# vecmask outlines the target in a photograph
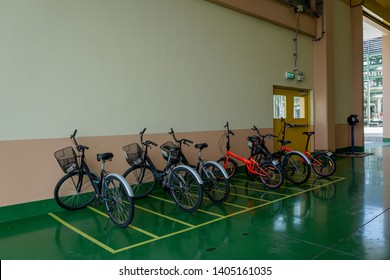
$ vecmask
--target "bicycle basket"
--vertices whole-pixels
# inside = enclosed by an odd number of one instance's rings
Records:
[[[246,139],[248,139],[248,146],[251,150],[253,145],[254,146],[253,151],[254,154],[257,154],[261,152],[261,142],[260,137],[256,136],[250,136]]]
[[[142,148],[136,143],[132,143],[132,144],[127,145],[122,148],[125,154],[125,157],[129,165],[133,166],[141,163],[143,159],[144,152]]]
[[[60,150],[54,153],[54,155],[64,173],[69,173],[73,171],[78,169],[79,167],[77,160],[77,156],[73,148],[69,146],[69,147]]]
[[[168,141],[160,146],[163,158],[168,161],[168,160],[170,156],[171,163],[178,163],[180,160],[180,148],[170,141]]]

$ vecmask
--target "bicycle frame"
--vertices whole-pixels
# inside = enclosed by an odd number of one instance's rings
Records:
[[[226,159],[223,168],[226,169],[228,162],[228,158],[231,157],[236,159],[244,163],[249,173],[257,175],[267,175],[268,177],[268,174],[263,171],[263,170],[255,160],[251,157],[248,159],[245,158],[233,153],[234,152],[228,151],[226,151],[226,155],[225,153]],[[259,170],[260,172],[256,171]],[[256,166],[257,170],[255,168]]]
[[[277,141],[281,142],[281,147],[279,151],[280,152],[279,159],[280,161],[282,156],[290,152],[294,152],[293,151],[301,155],[304,160],[305,160],[307,164],[311,165],[311,162],[308,156],[306,156],[306,154],[296,150],[290,148],[285,145],[285,134],[286,126],[288,126],[293,127],[294,125],[286,123],[284,119],[282,118],[281,117],[281,122],[283,122],[282,137],[282,139]],[[289,142],[290,144],[290,141]]]
[[[81,153],[80,158],[80,168],[74,172],[78,172],[79,176],[78,175],[79,180],[77,183],[77,191],[79,192],[83,184],[83,177],[82,175],[84,171],[88,177],[91,182],[97,197],[102,197],[102,191],[103,187],[104,179],[107,174],[104,168],[105,162],[103,159],[101,165],[100,177],[94,173],[92,173],[85,159],[85,151],[88,147],[78,144],[75,138],[76,130],[71,137],[72,142],[75,144],[78,152]],[[117,174],[113,173],[109,176],[113,176],[121,180],[122,183],[125,185],[125,188],[130,197],[134,196],[133,192],[130,186],[126,181],[121,179]]]
[[[143,142],[143,135],[146,129],[146,128],[140,133],[141,143],[145,148],[144,156],[141,165],[148,165],[158,178],[161,181],[163,181],[163,178],[168,175],[168,170],[174,165],[170,162],[170,158],[168,161],[166,166],[161,170],[156,168],[152,161],[148,155],[148,151],[150,143],[151,144],[156,146],[158,145],[153,142],[149,141]],[[139,179],[142,180],[143,178]],[[142,176],[144,175],[143,173]]]

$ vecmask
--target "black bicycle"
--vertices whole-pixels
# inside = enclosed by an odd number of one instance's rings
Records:
[[[163,158],[168,162],[163,170],[157,169],[148,155],[148,150],[151,146],[157,146],[157,144],[148,140],[143,142],[143,136],[146,130],[146,127],[140,134],[140,141],[143,148],[136,143],[129,144],[123,147],[127,161],[131,167],[122,175],[129,183],[132,186],[135,198],[141,198],[145,197],[153,191],[158,181],[160,181],[164,190],[169,191],[177,205],[185,211],[190,212],[196,211],[201,205],[203,198],[203,183],[201,177],[190,167],[186,165],[179,165],[181,156],[180,147],[169,141],[160,146]]]
[[[198,160],[196,166],[191,165],[183,152],[182,148],[182,144],[189,146],[194,142],[186,138],[181,139],[177,139],[174,131],[171,127],[171,131],[169,133],[173,138],[180,148],[181,158],[181,162],[186,165],[193,167],[197,171],[201,178],[203,182],[203,190],[207,197],[212,201],[218,203],[222,203],[226,201],[229,195],[230,189],[229,179],[228,175],[226,171],[221,165],[214,161],[204,161],[202,157],[202,150],[208,147],[208,143],[203,143],[195,144],[194,146],[198,151]]]
[[[91,171],[86,161],[85,151],[90,147],[78,144],[76,137],[77,130],[69,137],[76,148],[78,155],[71,146],[60,150],[54,153],[55,156],[61,168],[66,175],[61,178],[57,184],[54,191],[54,197],[59,206],[68,210],[74,210],[81,209],[91,204],[97,197],[103,201],[109,216],[116,225],[123,228],[128,226],[132,222],[134,215],[134,209],[133,192],[129,184],[121,175],[114,173],[107,173],[104,168],[107,160],[111,161],[113,157],[113,153],[102,153],[97,154],[97,161],[102,161],[101,166],[100,177]]]
[[[265,138],[277,138],[277,136],[269,134],[263,135],[261,134],[256,126],[253,126],[252,130],[256,131],[257,135],[254,135],[252,140],[254,144],[253,150],[256,151],[254,156],[256,161],[260,162],[264,160],[268,160],[277,159],[281,164],[284,174],[291,183],[297,184],[301,184],[307,182],[310,177],[311,173],[311,163],[305,154],[299,151],[290,148],[286,146],[288,144],[292,142],[285,139],[285,133],[286,127],[293,127],[293,124],[286,123],[282,117],[283,126],[281,129],[282,139],[278,140],[281,144],[279,151],[272,153],[269,151],[265,144]],[[255,139],[258,135],[258,139]]]

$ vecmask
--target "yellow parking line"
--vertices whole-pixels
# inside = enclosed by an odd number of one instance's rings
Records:
[[[158,212],[139,206],[136,205],[135,207],[142,210],[153,214],[164,218],[167,219],[171,220],[175,222],[180,223],[186,226],[190,227],[194,227],[194,225],[190,224],[174,218],[169,216],[167,216]]]
[[[272,201],[263,200],[261,201],[266,202],[253,207],[243,207],[243,206],[225,202],[224,204],[237,207],[243,209],[241,210],[224,216],[199,209],[197,210],[217,216],[218,218],[210,220],[201,224],[197,225],[193,225],[173,218],[140,206],[134,206],[140,209],[167,219],[169,219],[187,226],[187,228],[177,231],[161,236],[157,236],[135,227],[131,225],[129,227],[133,228],[150,236],[152,239],[137,243],[115,250],[106,245],[71,225],[52,213],[49,213],[49,215],[59,222],[67,227],[77,233],[106,250],[114,254],[121,252],[140,246],[173,236],[198,228],[208,225],[212,223],[254,210],[271,204],[277,202],[290,198],[303,193],[309,192],[313,190],[327,186],[346,179],[342,177],[338,177],[338,179],[328,182],[323,185],[316,186],[311,188],[303,189],[299,192],[290,195],[282,194],[280,198]],[[92,210],[104,216],[108,217],[108,215],[94,208],[89,208]],[[164,201],[171,203],[175,202],[154,196],[151,197]],[[255,199],[260,200],[260,199],[248,196],[238,195],[251,199]],[[236,195],[235,193],[230,195]]]
[[[153,238],[157,238],[160,237],[149,232],[135,226],[130,224],[128,227],[140,232]],[[105,213],[99,210],[95,208],[88,206],[87,208],[99,214],[108,218],[110,217]]]
[[[104,249],[114,254],[115,252],[115,250],[96,239],[92,237],[84,232],[80,230],[68,223],[63,220],[54,214],[52,213],[48,213],[49,217],[50,216],[56,220],[60,223],[67,227],[71,230],[82,236],[92,242]]]

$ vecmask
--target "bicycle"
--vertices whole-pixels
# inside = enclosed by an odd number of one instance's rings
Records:
[[[97,198],[101,199],[104,203],[110,219],[118,226],[122,228],[127,227],[132,221],[134,217],[134,209],[133,192],[129,184],[121,175],[114,173],[109,173],[105,171],[105,161],[111,161],[113,157],[113,153],[101,153],[97,154],[97,161],[101,161],[101,167],[100,176],[92,173],[86,161],[85,151],[90,147],[78,144],[76,137],[77,130],[69,137],[76,148],[78,155],[71,146],[53,153],[65,175],[59,180],[54,190],[54,197],[58,205],[67,210],[76,210],[84,208],[89,205]]]
[[[263,158],[267,160],[274,159],[278,159],[281,164],[281,167],[285,175],[289,181],[295,184],[301,184],[307,182],[310,177],[311,173],[311,168],[310,170],[311,163],[309,159],[302,152],[294,150],[286,146],[288,144],[292,142],[285,139],[285,131],[286,127],[293,127],[293,124],[286,123],[282,117],[281,120],[283,123],[283,127],[281,128],[282,138],[277,141],[281,143],[279,151],[272,153],[268,150],[265,144],[265,138],[277,138],[277,136],[269,134],[265,135],[261,135],[257,127],[253,126],[252,130],[256,131],[259,137],[259,142],[258,142],[262,149],[254,147],[260,150],[255,159],[260,162],[264,159]]]
[[[182,210],[189,212],[195,212],[200,206],[203,199],[203,183],[201,178],[191,167],[184,165],[178,165],[180,161],[180,147],[169,141],[160,146],[163,158],[168,162],[163,170],[157,169],[148,155],[148,150],[152,145],[157,147],[157,144],[148,140],[143,142],[143,136],[146,130],[146,128],[140,132],[140,142],[144,149],[136,143],[129,144],[122,148],[124,152],[127,161],[131,167],[124,172],[123,176],[129,182],[133,189],[135,199],[143,198],[150,194],[154,189],[158,181],[161,182],[163,190],[169,191],[175,202]]]
[[[315,173],[324,178],[333,175],[336,170],[336,163],[333,157],[332,158],[333,153],[331,152],[319,152],[312,154],[309,152],[308,148],[310,137],[315,134],[314,130],[309,132],[303,132],[304,135],[307,135],[307,139],[304,154],[310,159],[312,167]]]
[[[278,188],[282,185],[284,180],[283,173],[276,160],[272,161],[264,161],[260,163],[255,161],[252,155],[247,159],[236,154],[230,151],[230,135],[235,135],[229,128],[229,123],[227,122],[225,126],[225,131],[224,135],[227,139],[225,155],[216,162],[221,164],[227,172],[229,178],[235,175],[238,164],[233,158],[240,161],[245,164],[247,176],[252,180],[257,176],[263,184],[272,189]]]
[[[181,154],[181,162],[186,165],[193,167],[197,171],[201,178],[203,182],[203,190],[207,197],[212,201],[216,203],[222,203],[226,201],[229,195],[230,189],[229,178],[225,170],[221,165],[214,161],[204,161],[202,157],[202,150],[208,147],[208,143],[199,143],[194,145],[195,148],[198,149],[198,160],[196,166],[191,165],[187,159],[182,151],[182,144],[188,145],[193,143],[193,141],[184,138],[179,140],[176,137],[174,130],[171,128],[170,134],[178,145],[179,145]]]

